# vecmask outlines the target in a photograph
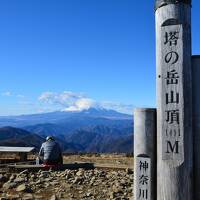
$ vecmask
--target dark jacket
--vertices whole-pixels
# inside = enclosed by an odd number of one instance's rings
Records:
[[[60,147],[58,143],[53,140],[49,140],[42,144],[39,154],[40,157],[43,156],[43,160],[46,161],[53,162],[62,163],[62,152]]]

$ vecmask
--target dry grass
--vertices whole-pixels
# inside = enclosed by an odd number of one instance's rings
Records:
[[[64,156],[64,163],[81,162],[86,162],[93,163],[98,166],[111,166],[128,168],[133,168],[133,157],[128,157],[123,154],[102,154],[98,155],[94,154],[92,155],[84,154],[86,155],[72,155]]]

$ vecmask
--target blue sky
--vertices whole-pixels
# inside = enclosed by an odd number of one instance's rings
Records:
[[[141,107],[155,107],[155,49],[154,0],[143,0],[136,4],[134,0],[27,0],[0,0],[0,66],[1,70],[0,89],[0,115],[13,115],[43,112],[49,112],[55,110],[66,110],[81,109],[85,106],[88,107],[92,105],[113,108],[123,111],[130,111],[134,106]],[[200,4],[199,0],[193,0],[193,54],[200,54],[200,18],[199,10]]]

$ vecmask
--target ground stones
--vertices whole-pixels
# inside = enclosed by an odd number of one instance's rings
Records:
[[[132,192],[133,184],[133,174],[130,169],[128,174],[126,170],[101,170],[103,169],[85,170],[81,169],[79,170],[51,171],[43,171],[33,172],[27,173],[27,171],[17,174],[13,173],[8,175],[7,179],[3,178],[1,179],[8,182],[3,183],[0,189],[0,199],[13,199],[30,200],[35,199],[42,200],[49,199],[53,200],[78,199],[102,200],[113,199],[122,199],[126,200],[134,198]]]

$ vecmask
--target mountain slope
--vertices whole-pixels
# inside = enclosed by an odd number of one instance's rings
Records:
[[[2,127],[4,128],[0,128],[0,145],[3,146],[33,146],[39,149],[42,143],[43,141],[44,143],[44,138],[41,137],[36,134],[31,133],[22,129],[15,128],[11,127]]]
[[[61,139],[63,138],[65,133],[67,133],[67,130],[61,126],[54,124],[46,123],[48,124],[38,124],[30,126],[24,127],[23,128],[23,129],[28,131],[31,132],[35,133],[41,136],[42,137],[47,137],[49,135],[60,138]]]
[[[36,148],[38,150],[40,149],[41,145],[45,140],[46,139],[42,137],[37,134],[29,132],[25,130],[17,128],[9,127],[2,127],[4,128],[0,128],[0,146],[18,146],[25,147],[27,146],[32,147],[32,146]],[[78,152],[81,148],[79,145],[71,143],[68,142],[58,138],[56,138],[56,140],[60,145],[64,152],[66,150],[72,152]]]
[[[49,124],[51,123],[45,124],[36,124],[36,125],[21,127],[24,129],[30,132],[34,132],[43,137],[45,137],[48,135],[52,135],[57,137],[62,138],[73,133],[75,131],[81,129],[85,129],[93,127],[99,128],[97,127],[103,127],[116,130],[120,130],[122,129],[127,132],[128,131],[133,127],[133,123],[132,120],[113,120],[101,118],[97,118],[93,119],[89,118],[73,119],[73,117],[71,120],[58,124]],[[101,129],[102,132],[105,129]]]
[[[131,133],[123,131],[110,129],[108,127],[100,126],[96,126],[98,127],[93,127],[82,129],[77,130],[71,134],[68,138],[63,139],[57,138],[56,139],[61,146],[63,151],[72,153],[79,152],[99,153],[118,152],[130,153],[133,149],[133,138]],[[38,134],[31,133],[22,129],[9,127],[0,128],[0,146],[34,146],[38,151],[45,139],[37,135]]]
[[[98,126],[96,127],[90,127],[77,130],[74,132],[69,136],[68,135],[67,141],[71,143],[75,143],[80,146],[81,146],[81,151],[83,152],[104,153],[118,152],[131,153],[133,150],[133,138],[132,129],[125,129],[127,130],[121,129],[115,129],[109,128],[105,126]]]

